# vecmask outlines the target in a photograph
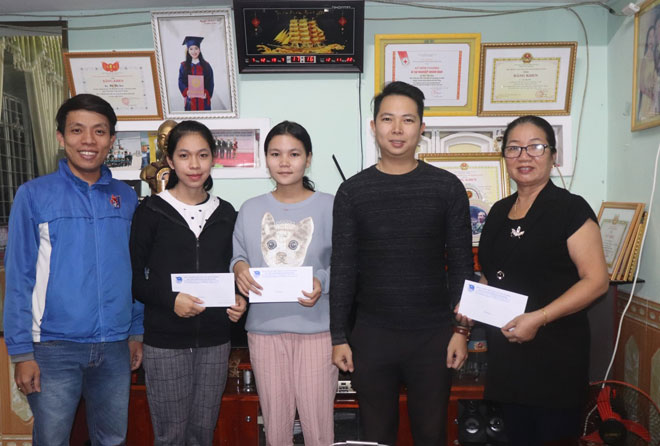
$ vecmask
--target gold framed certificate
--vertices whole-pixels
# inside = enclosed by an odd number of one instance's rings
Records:
[[[147,51],[125,52],[111,51],[113,52],[85,52],[63,53],[63,58],[70,91],[74,95],[84,93],[94,94],[104,99],[111,104],[119,120],[147,120],[162,119],[161,95],[156,75],[156,63],[154,52]]]
[[[570,111],[577,42],[535,42],[533,43],[501,43],[483,44],[481,52],[479,100],[478,116],[516,116],[528,114],[547,115],[568,115]]]
[[[509,179],[504,160],[499,152],[493,153],[465,153],[461,154],[447,153],[419,153],[419,159],[450,172],[457,176],[466,189],[470,204],[470,214],[472,230],[473,246],[478,246],[482,229],[492,206],[495,202],[509,195],[510,193]]]
[[[418,87],[425,95],[425,116],[466,116],[475,115],[478,92],[478,68],[481,36],[477,34],[375,34],[375,85],[376,95],[380,92],[385,84],[394,81],[402,81]]]
[[[598,215],[598,220],[600,228],[606,262],[610,276],[615,276],[624,257],[628,246],[634,238],[634,232],[644,211],[645,203],[611,202],[603,202]]]

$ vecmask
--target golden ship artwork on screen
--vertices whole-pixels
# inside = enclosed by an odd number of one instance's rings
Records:
[[[303,17],[290,19],[288,29],[282,29],[273,39],[273,44],[263,45],[265,44],[257,45],[258,50],[263,54],[300,53],[329,54],[335,51],[343,50],[345,46],[338,43],[326,44],[326,39],[324,31],[319,27],[316,20]]]

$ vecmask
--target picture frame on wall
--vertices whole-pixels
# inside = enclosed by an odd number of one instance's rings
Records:
[[[157,70],[154,52],[148,51],[112,51],[108,52],[63,52],[63,59],[69,88],[72,95],[87,93],[96,95],[104,99],[111,104],[119,120],[146,120],[161,119],[163,115],[161,101],[161,95],[157,75]]]
[[[479,116],[561,115],[570,115],[577,46],[577,42],[529,42],[527,43],[488,43],[482,45],[479,82]]]
[[[233,35],[230,9],[211,9],[213,10],[171,11],[152,11],[151,20],[165,118],[178,119],[238,118],[238,104],[236,78],[236,66],[233,45]]]
[[[258,118],[254,119],[242,119],[229,121],[211,122],[207,124],[214,136],[218,150],[214,160],[214,167],[212,171],[212,178],[269,178],[266,163],[264,148],[264,140],[270,128],[270,120],[266,118]],[[229,125],[219,125],[225,123]]]
[[[481,36],[477,33],[471,34],[375,34],[375,91],[378,95],[384,85],[393,81],[403,81],[416,86],[422,90],[425,96],[425,116],[465,116],[476,115],[477,110],[479,62]]]
[[[633,74],[633,90],[631,131],[636,131],[660,125],[660,4],[660,0],[647,0],[641,5],[640,10],[635,16],[634,27]]]
[[[266,118],[250,118],[226,120],[215,119],[197,120],[210,129],[218,147],[212,171],[212,178],[270,178],[266,166],[263,140],[270,128],[270,120]],[[116,140],[106,160],[106,164],[111,170],[114,178],[122,180],[139,180],[141,169],[150,163],[156,161],[156,148],[157,130],[163,121],[123,121],[116,124]]]
[[[606,262],[610,276],[617,272],[626,252],[628,246],[634,238],[634,231],[637,227],[644,211],[645,203],[613,202],[602,202],[598,215],[598,219]]]
[[[122,180],[140,180],[140,170],[156,160],[157,140],[157,134],[158,124],[154,127],[151,123],[160,121],[140,121],[136,123],[132,122],[118,122],[116,128],[115,139],[113,144],[109,151],[104,163],[112,172],[114,178]]]
[[[507,126],[516,117],[488,117],[466,116],[450,117],[444,116],[428,117],[423,118],[425,129],[421,137],[417,152],[417,157],[423,153],[445,153],[486,152],[495,152],[501,155],[500,141]],[[555,133],[557,144],[557,153],[556,164],[551,172],[551,176],[570,176],[574,175],[575,159],[575,154],[572,144],[572,121],[570,116],[546,116],[547,121],[551,124]],[[369,120],[364,121],[365,137],[364,166],[370,166],[376,163],[380,157],[380,152],[369,124]],[[454,147],[448,148],[446,142],[453,137],[466,134],[472,135],[473,139],[478,136],[480,141],[469,144],[464,143]],[[484,139],[488,141],[487,145],[483,143]],[[477,145],[483,146],[478,149]]]
[[[482,230],[491,208],[494,203],[510,194],[509,178],[503,158],[500,153],[470,153],[458,154],[436,153],[419,153],[419,159],[430,164],[448,171],[457,176],[461,181],[466,189],[470,204],[470,214],[473,246],[478,246]]]

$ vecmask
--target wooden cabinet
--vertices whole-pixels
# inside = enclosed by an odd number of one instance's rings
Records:
[[[239,378],[229,378],[222,401],[217,428],[214,437],[214,446],[259,446],[260,425],[258,425],[259,409],[258,395],[253,392],[243,392]],[[144,385],[133,385],[131,389],[131,398],[129,408],[129,422],[127,440],[127,446],[153,445],[153,434]],[[458,428],[455,421],[458,415],[458,399],[480,399],[483,395],[483,385],[458,382],[451,390],[447,421],[447,442],[449,446],[458,444]],[[408,415],[407,394],[402,390],[399,399],[400,414],[397,446],[413,446]],[[84,414],[84,402],[79,409],[71,442],[71,446],[84,446],[87,432]],[[360,407],[354,394],[338,394],[335,401],[335,409],[354,409]]]
[[[214,445],[231,446],[237,445],[246,446],[259,444],[259,428],[258,424],[259,410],[258,396],[253,392],[247,393],[241,391],[240,386],[239,378],[229,378],[227,384],[225,392],[223,396],[218,423],[214,438]]]
[[[17,390],[13,377],[14,375],[14,368],[9,359],[5,345],[4,338],[0,338],[0,444],[23,446],[32,445],[32,416],[25,396]]]
[[[239,378],[228,378],[219,416],[218,424],[214,438],[214,446],[258,446],[260,436],[258,395],[254,392],[243,392]],[[1,351],[5,344],[0,341],[0,377],[4,377],[0,382],[7,385],[0,385],[0,396],[2,400],[0,418],[0,445],[3,440],[18,440],[17,445],[31,445],[31,419],[26,421],[19,420],[6,403],[11,400],[9,396],[10,372],[6,351]],[[127,441],[128,446],[153,445],[153,434],[145,386],[135,382],[131,387]],[[483,394],[483,385],[458,381],[452,388],[449,405],[447,427],[448,445],[457,445],[458,430],[456,423],[459,399],[480,399]],[[397,446],[409,446],[413,445],[408,417],[407,394],[402,390],[399,400],[400,416]],[[86,446],[88,439],[84,400],[78,410],[74,423],[70,445],[75,446]],[[338,394],[334,405],[336,409],[357,409],[359,405],[354,394]],[[240,369],[250,368],[245,363],[241,363]]]
[[[129,404],[128,419],[127,445],[152,445],[154,440],[153,432],[146,393],[146,387],[143,385],[132,385]]]

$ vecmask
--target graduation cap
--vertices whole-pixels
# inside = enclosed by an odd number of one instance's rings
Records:
[[[200,47],[201,42],[204,38],[205,37],[190,36],[186,36],[183,41],[182,45],[185,44],[188,48],[191,46],[195,46]]]

